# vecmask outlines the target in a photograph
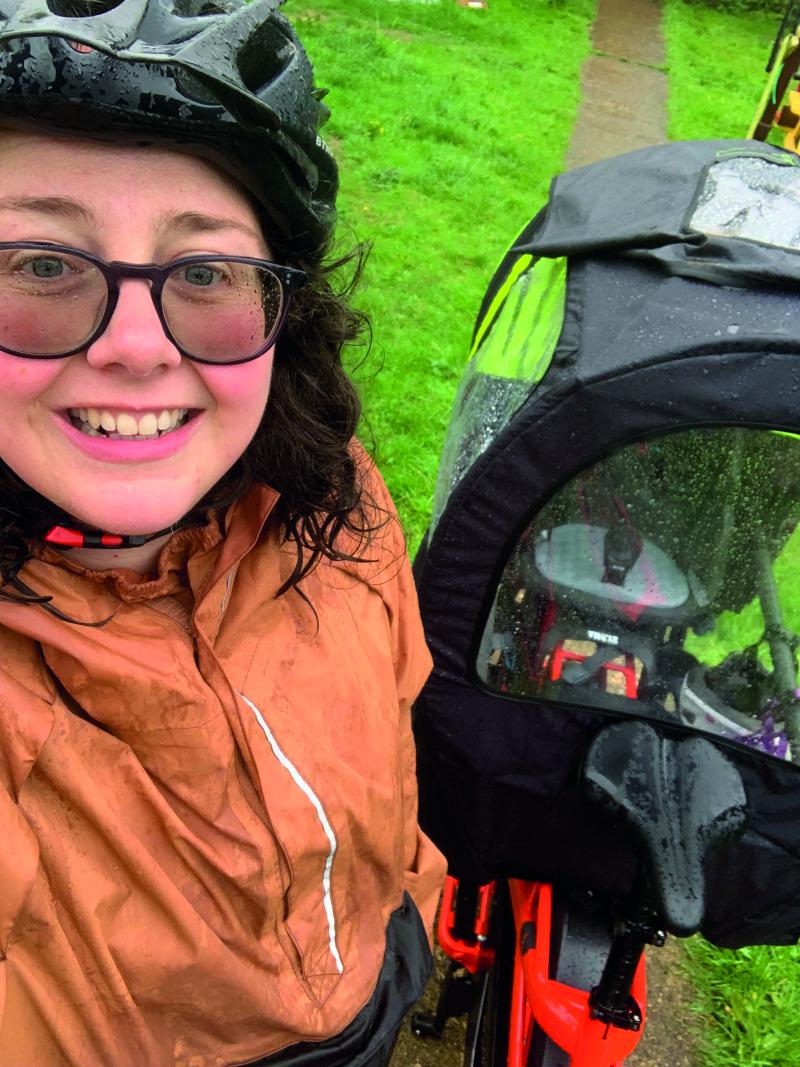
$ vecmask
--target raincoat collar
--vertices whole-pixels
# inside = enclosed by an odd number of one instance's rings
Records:
[[[223,516],[213,511],[205,525],[178,530],[162,548],[157,561],[155,574],[140,574],[125,567],[91,570],[71,559],[68,552],[60,552],[48,545],[41,546],[21,574],[25,580],[36,575],[34,586],[37,592],[46,593],[42,580],[48,571],[59,587],[68,575],[74,575],[95,585],[92,595],[97,595],[102,587],[115,599],[130,604],[178,594],[187,590],[187,583],[198,605],[207,591],[239,562],[256,544],[279,496],[275,490],[263,485],[254,485]]]

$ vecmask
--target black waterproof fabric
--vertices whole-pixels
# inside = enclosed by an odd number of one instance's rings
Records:
[[[419,914],[407,893],[402,904],[392,915],[387,930],[386,952],[374,993],[367,1004],[343,1032],[325,1041],[298,1043],[279,1053],[247,1064],[241,1067],[387,1067],[406,1012],[420,997],[431,971],[432,958],[427,938]]]
[[[750,240],[696,235],[686,226],[709,168],[722,158],[775,156],[783,168],[787,152],[752,142],[700,142],[652,148],[556,178],[549,203],[504,261],[489,290],[496,293],[519,255],[568,256],[565,320],[550,368],[511,421],[453,488],[439,520],[415,564],[421,608],[435,668],[416,708],[421,820],[459,876],[483,882],[499,876],[533,878],[620,896],[632,891],[638,863],[629,835],[593,810],[580,791],[580,769],[587,747],[605,725],[624,717],[611,700],[607,709],[505,695],[489,690],[475,672],[479,646],[500,576],[529,521],[567,481],[626,445],[684,428],[749,427],[800,433],[799,253]],[[800,935],[800,767],[718,737],[713,741],[740,770],[751,810],[746,834],[708,859],[704,936],[723,946],[794,942]],[[731,611],[753,596],[752,587],[730,581]],[[692,733],[678,722],[657,726],[671,737]],[[704,277],[683,268],[702,249]]]
[[[734,159],[750,158],[792,168],[800,167],[796,154],[758,142],[717,141],[681,142],[647,148],[563,174],[554,179],[542,225],[530,240],[522,240],[514,250],[542,256],[617,254],[658,264],[664,271],[720,284],[745,287],[760,284],[791,288],[800,283],[800,253],[740,239],[710,235],[692,228],[691,219],[710,167]]]

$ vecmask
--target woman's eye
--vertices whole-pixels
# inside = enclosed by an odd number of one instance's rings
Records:
[[[183,273],[184,280],[191,285],[196,286],[210,286],[223,280],[223,272],[205,264],[197,264],[184,268]]]
[[[48,279],[61,277],[67,271],[67,265],[62,259],[52,256],[40,256],[29,260],[22,264],[22,270],[27,273],[41,279]]]

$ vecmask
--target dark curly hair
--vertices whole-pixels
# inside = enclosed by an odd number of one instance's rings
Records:
[[[275,259],[305,269],[309,281],[295,294],[285,328],[277,344],[268,403],[256,434],[238,461],[178,525],[195,525],[206,521],[210,511],[221,513],[255,484],[269,485],[280,493],[274,514],[286,542],[293,545],[296,555],[294,569],[277,596],[296,586],[324,557],[333,560],[363,560],[363,548],[390,517],[368,494],[364,484],[369,462],[352,444],[361,412],[358,394],[343,366],[342,351],[345,345],[363,344],[368,351],[371,334],[368,318],[349,303],[368,253],[364,245],[330,263],[326,261],[325,250],[299,259],[270,235],[268,239]],[[61,617],[48,598],[37,597],[18,576],[52,524],[65,521],[65,513],[18,478],[5,463],[0,465],[0,599],[40,603]]]
[[[352,447],[361,412],[359,396],[342,363],[342,349],[361,343],[368,352],[372,334],[368,318],[349,302],[359,282],[369,249],[361,244],[351,253],[326,264],[324,255],[297,259],[282,249],[280,239],[270,238],[270,247],[279,260],[302,268],[309,280],[295,296],[276,351],[268,402],[259,430],[240,459],[202,503],[206,509],[234,501],[254,483],[268,484],[280,493],[275,513],[286,541],[294,546],[296,558],[293,572],[277,595],[297,585],[323,558],[354,561],[364,558],[361,550],[391,517],[368,493],[364,485],[369,462]],[[355,548],[355,554],[339,548],[342,533]]]

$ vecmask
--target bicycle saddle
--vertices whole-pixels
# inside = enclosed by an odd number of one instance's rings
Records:
[[[613,724],[601,731],[592,743],[583,766],[583,784],[586,795],[602,809],[625,822],[635,835],[649,879],[653,906],[667,931],[686,938],[701,927],[705,910],[704,860],[708,852],[739,836],[745,828],[748,801],[739,772],[711,742],[699,736],[673,740],[660,736],[651,725],[638,721]]]

